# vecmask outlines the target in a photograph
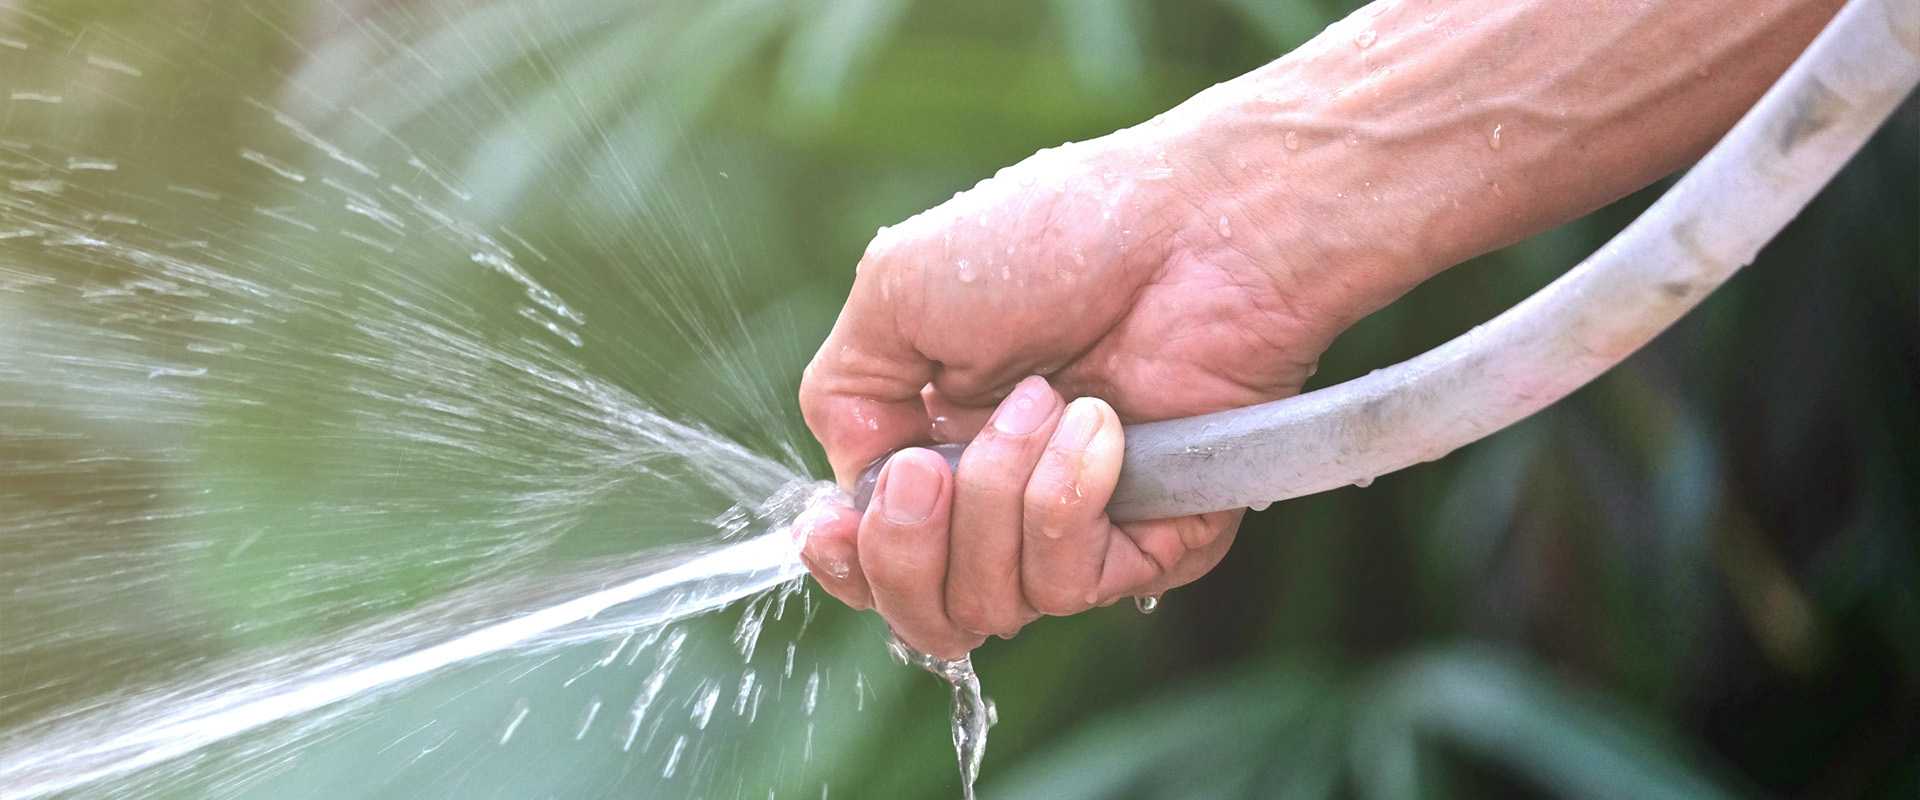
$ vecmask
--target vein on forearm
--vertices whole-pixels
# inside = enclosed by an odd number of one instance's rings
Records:
[[[1670,0],[1656,2],[1465,0],[1384,0],[1361,10],[1286,57],[1196,98],[1193,129],[1230,130],[1209,135],[1235,149],[1261,152],[1285,180],[1242,181],[1233,199],[1284,229],[1287,214],[1344,227],[1348,241],[1387,249],[1371,255],[1349,247],[1332,253],[1367,275],[1365,310],[1383,304],[1441,269],[1605,205],[1700,156],[1764,91],[1840,6],[1839,0]]]

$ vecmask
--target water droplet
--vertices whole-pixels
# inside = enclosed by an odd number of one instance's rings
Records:
[[[1436,13],[1430,13],[1424,17],[1424,22],[1429,23],[1435,22],[1438,18],[1440,14]]]
[[[1077,266],[1084,267],[1086,264],[1086,260],[1082,252],[1081,248],[1076,246],[1071,249],[1068,255],[1069,259]]]
[[[692,707],[689,719],[694,722],[697,729],[704,730],[707,726],[717,703],[720,687],[718,683],[709,680],[701,690]]]
[[[585,710],[576,726],[576,734],[573,740],[578,741],[583,739],[603,706],[603,702],[600,697],[596,695]]]
[[[1138,611],[1143,614],[1150,614],[1157,610],[1160,603],[1160,597],[1156,595],[1143,595],[1134,597],[1134,602]]]
[[[737,690],[736,697],[733,704],[733,710],[736,716],[744,716],[756,682],[756,674],[754,670],[748,668],[743,674]]]
[[[1292,130],[1287,130],[1283,138],[1284,146],[1289,150],[1298,150],[1299,144],[1297,133]]]
[[[1354,481],[1353,486],[1360,488],[1365,488],[1371,485],[1373,481],[1373,477],[1369,476],[1360,478]]]
[[[1364,50],[1372,46],[1375,42],[1377,38],[1377,31],[1372,29],[1368,29],[1355,37],[1354,42],[1357,48]]]
[[[520,698],[516,703],[508,719],[504,724],[499,739],[499,745],[505,745],[510,741],[517,729],[527,717],[530,711],[530,706],[528,698]]]
[[[681,756],[687,743],[687,735],[680,735],[676,739],[670,754],[663,769],[662,778],[671,778],[675,774]]]
[[[1357,135],[1353,132],[1349,131],[1345,136],[1344,141],[1347,146],[1353,146],[1357,145],[1359,141]]]
[[[1503,125],[1497,123],[1491,130],[1488,136],[1488,143],[1491,149],[1500,149],[1502,145],[1502,133]]]
[[[1227,216],[1223,215],[1218,218],[1217,224],[1218,232],[1223,239],[1231,238],[1230,220]]]
[[[956,270],[958,279],[964,283],[971,283],[976,280],[978,276],[978,272],[973,266],[970,260],[962,258],[956,262]]]
[[[1144,181],[1160,181],[1169,179],[1174,176],[1174,170],[1169,167],[1156,167],[1141,171],[1138,176],[1138,179]]]

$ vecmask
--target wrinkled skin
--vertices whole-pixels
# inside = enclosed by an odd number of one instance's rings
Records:
[[[850,300],[802,382],[801,407],[844,485],[889,451],[931,440],[972,442],[955,475],[929,450],[908,449],[888,462],[864,517],[848,509],[818,509],[803,519],[804,558],[825,589],[854,608],[876,608],[906,643],[939,657],[958,658],[991,635],[1010,635],[1041,615],[1068,615],[1129,596],[1155,595],[1194,580],[1219,562],[1230,544],[1242,511],[1115,525],[1102,511],[1118,476],[1123,423],[1191,416],[1296,394],[1340,324],[1290,300],[1288,277],[1240,253],[1213,213],[1189,196],[1205,171],[1175,169],[1136,143],[1110,137],[1039,154],[943,204],[878,234],[862,259]]]

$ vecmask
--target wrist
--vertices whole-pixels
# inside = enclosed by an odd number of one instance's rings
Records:
[[[1252,265],[1325,340],[1437,272],[1474,254],[1455,232],[1476,224],[1462,222],[1477,185],[1437,188],[1433,177],[1408,168],[1429,145],[1415,141],[1392,141],[1359,124],[1366,110],[1296,61],[1284,59],[1254,74],[1215,86],[1152,121],[1115,135],[1115,159],[1134,163],[1136,174],[1169,176],[1157,190],[1148,190],[1176,254],[1215,263],[1238,260]]]

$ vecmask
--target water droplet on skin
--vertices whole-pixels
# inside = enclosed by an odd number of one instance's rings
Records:
[[[1346,135],[1344,140],[1346,145],[1351,146],[1357,145],[1359,140],[1356,134],[1352,132],[1348,132]]]
[[[1006,253],[1010,255],[1015,252],[1015,246],[1011,245],[1008,245],[1005,250]]]
[[[1440,14],[1436,13],[1430,13],[1424,17],[1424,22],[1429,23],[1435,22],[1438,18]]]
[[[1158,608],[1160,601],[1160,597],[1156,595],[1144,595],[1134,597],[1134,602],[1139,612],[1143,614],[1151,614]]]
[[[964,283],[971,283],[977,279],[978,275],[978,271],[972,267],[971,260],[965,259],[960,259],[956,264],[957,278]]]
[[[1376,40],[1378,35],[1376,30],[1369,29],[1361,33],[1355,37],[1354,42],[1357,48],[1364,50],[1372,46]]]
[[[1231,238],[1230,222],[1228,216],[1222,215],[1217,222],[1218,232],[1223,239]]]
[[[1271,505],[1271,501],[1263,501],[1259,502],[1253,503],[1248,506],[1249,510],[1258,512],[1267,510]]]
[[[1488,134],[1488,143],[1491,149],[1500,149],[1502,145],[1502,133],[1503,125],[1497,123]]]
[[[1365,488],[1371,485],[1374,479],[1371,477],[1364,477],[1354,481],[1353,486],[1360,488]]]
[[[1288,150],[1297,150],[1299,145],[1297,134],[1294,130],[1288,130],[1283,137],[1284,145]]]
[[[1068,254],[1070,260],[1077,266],[1084,267],[1087,263],[1080,247],[1074,247]]]

